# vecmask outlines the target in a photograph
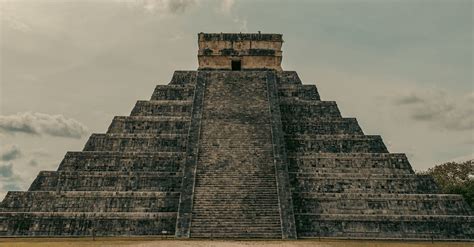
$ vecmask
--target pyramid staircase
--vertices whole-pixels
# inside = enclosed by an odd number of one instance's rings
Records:
[[[199,238],[309,238],[327,237],[336,238],[474,240],[474,220],[471,209],[460,196],[440,194],[432,178],[415,174],[404,154],[389,153],[380,136],[365,135],[355,119],[342,117],[335,102],[321,101],[315,85],[303,85],[294,71],[176,71],[169,85],[158,85],[149,101],[138,101],[129,116],[114,118],[106,134],[92,134],[82,152],[67,152],[57,171],[41,171],[27,192],[9,192],[0,205],[0,236],[169,236]]]

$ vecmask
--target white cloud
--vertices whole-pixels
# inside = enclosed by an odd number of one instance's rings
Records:
[[[397,105],[408,109],[410,116],[413,120],[419,121],[430,122],[435,126],[450,130],[456,130],[461,131],[474,129],[474,93],[460,96],[449,95],[446,91],[438,90],[417,90],[399,96],[395,101]]]
[[[220,1],[220,6],[219,8],[222,13],[230,13],[230,12],[232,9],[235,3],[235,0],[224,0]]]
[[[242,32],[248,32],[247,21],[248,20],[244,18],[242,19],[237,17],[237,18],[234,19],[234,23],[238,24],[239,26],[239,30]]]
[[[127,4],[132,7],[136,8],[140,8],[144,10],[144,11],[148,13],[159,14],[169,14],[167,13],[176,14],[180,14],[185,12],[189,8],[197,4],[199,0],[142,0],[128,1],[120,0],[118,1]]]
[[[0,114],[0,132],[8,134],[24,133],[34,135],[46,135],[73,138],[80,138],[86,135],[88,131],[86,126],[74,119],[64,117],[63,115],[52,115],[41,113],[23,112],[25,113],[18,113],[14,115],[2,116]]]

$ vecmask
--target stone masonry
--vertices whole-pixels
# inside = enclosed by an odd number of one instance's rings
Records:
[[[209,34],[199,33],[199,69],[195,71],[176,71],[168,85],[158,85],[149,100],[137,102],[129,116],[114,117],[106,134],[92,134],[81,152],[67,152],[57,171],[41,171],[27,192],[9,192],[0,205],[0,236],[10,237],[31,236],[166,236],[180,238],[248,238],[281,239],[312,238],[474,240],[474,215],[460,195],[439,194],[437,186],[431,178],[416,175],[404,154],[389,153],[380,136],[365,135],[355,119],[342,117],[334,101],[322,101],[315,85],[303,85],[295,72],[281,70],[281,56],[282,34]]]

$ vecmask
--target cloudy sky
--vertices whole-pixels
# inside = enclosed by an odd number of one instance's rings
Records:
[[[91,132],[105,132],[114,115],[128,115],[136,100],[149,98],[156,84],[167,84],[174,70],[194,70],[197,66],[197,32],[258,32],[282,33],[285,40],[283,66],[285,70],[296,70],[304,83],[317,85],[323,100],[336,100],[344,117],[357,117],[366,134],[381,134],[390,152],[406,152],[415,170],[426,169],[442,162],[472,158],[474,149],[473,30],[473,2],[469,0],[419,1],[414,0],[384,1],[328,1],[268,1],[197,0],[75,1],[71,0],[53,1],[0,1],[1,12],[0,53],[0,199],[7,190],[26,190],[40,170],[55,170],[66,152],[82,149]]]

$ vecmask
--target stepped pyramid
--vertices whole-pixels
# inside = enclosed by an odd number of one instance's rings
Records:
[[[388,152],[380,136],[365,135],[354,118],[342,118],[335,101],[322,101],[315,85],[303,85],[295,72],[281,70],[283,36],[279,34],[211,34],[199,33],[198,71],[176,71],[168,85],[158,85],[149,100],[137,102],[129,117],[115,117],[106,134],[92,134],[81,152],[67,152],[57,171],[41,171],[27,192],[9,192],[0,205],[0,236],[167,236],[179,238],[253,238],[286,239],[326,237],[337,238],[403,239],[439,239],[472,240],[474,236],[474,220],[471,209],[459,195],[439,194],[435,182],[428,177],[415,175],[405,155]]]

